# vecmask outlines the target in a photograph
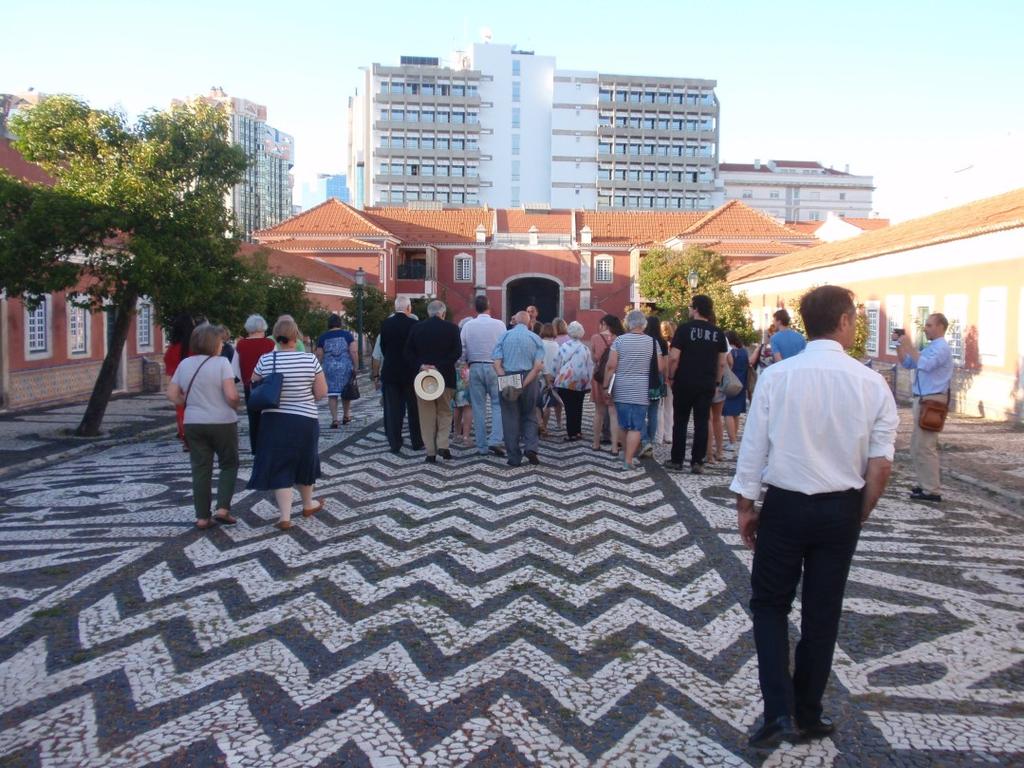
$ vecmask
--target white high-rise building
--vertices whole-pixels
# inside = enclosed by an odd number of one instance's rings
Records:
[[[355,205],[475,205],[571,208],[706,209],[713,207],[718,157],[719,107],[712,80],[623,75],[557,69],[555,59],[501,44],[483,43],[453,54],[445,67],[437,58],[403,57],[397,67],[374,64],[366,69],[362,89],[349,99],[349,185]]]

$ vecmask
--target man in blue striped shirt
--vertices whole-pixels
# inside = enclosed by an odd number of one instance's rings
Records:
[[[519,374],[522,378],[522,387],[517,393],[513,391],[502,391],[501,404],[501,417],[509,466],[521,466],[523,454],[532,465],[540,464],[537,450],[539,443],[537,413],[538,379],[543,368],[544,348],[540,337],[532,333],[529,326],[529,314],[525,311],[520,311],[512,318],[515,325],[501,336],[493,351],[494,367],[498,376]]]
[[[903,367],[916,370],[913,387],[913,431],[911,441],[911,454],[917,482],[910,495],[913,500],[941,502],[941,481],[937,431],[922,430],[919,423],[920,405],[923,400],[934,400],[949,403],[950,387],[954,367],[951,350],[944,337],[948,327],[948,321],[942,313],[935,313],[928,316],[924,325],[924,334],[929,343],[919,352],[906,333],[899,336],[898,353]]]

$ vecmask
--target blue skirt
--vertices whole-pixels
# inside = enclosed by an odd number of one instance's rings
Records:
[[[317,419],[279,412],[265,412],[261,415],[258,438],[252,471],[247,488],[253,490],[271,490],[289,488],[295,485],[313,485],[321,475],[318,447],[319,423]]]

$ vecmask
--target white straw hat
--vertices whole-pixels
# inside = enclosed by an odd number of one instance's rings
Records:
[[[416,377],[414,383],[414,390],[416,395],[421,399],[431,401],[441,397],[445,388],[445,383],[443,377],[439,371],[435,369],[428,369],[419,373]]]

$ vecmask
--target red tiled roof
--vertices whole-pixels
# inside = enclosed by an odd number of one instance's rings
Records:
[[[820,245],[801,251],[741,267],[730,273],[729,279],[732,284],[801,272],[976,236],[992,232],[1024,227],[1024,187],[1007,193],[881,229],[866,232],[856,237]]]
[[[0,137],[0,169],[7,171],[13,177],[27,182],[49,186],[53,186],[55,180],[41,168],[25,159],[13,146],[9,139]]]
[[[313,258],[308,258],[297,254],[283,252],[267,246],[244,243],[239,246],[239,257],[250,260],[257,256],[266,257],[268,269],[282,275],[293,276],[308,282],[314,282],[346,287],[350,287],[354,282],[354,278],[351,274]]]
[[[805,249],[814,244],[810,241],[806,244],[787,242],[748,242],[730,241],[705,244],[701,244],[701,248],[726,256],[741,255],[758,255],[764,257],[782,255]]]
[[[539,234],[550,234],[572,236],[571,210],[554,210],[542,213],[525,211],[521,209],[498,209],[496,213],[497,221],[497,232],[502,233],[524,234],[528,233],[531,227],[536,226]]]
[[[810,169],[819,169],[824,170],[824,166],[822,166],[820,162],[814,161],[800,161],[778,160],[774,160],[775,167],[786,167]]]
[[[712,211],[680,233],[684,238],[711,237],[723,239],[741,238],[774,239],[806,239],[806,235],[787,228],[765,213],[733,199],[724,205]]]
[[[707,213],[698,211],[625,211],[576,211],[576,226],[579,231],[585,226],[589,226],[592,232],[592,243],[597,244],[610,244],[631,245],[662,242],[678,234],[705,217]]]
[[[476,241],[476,228],[482,224],[489,235],[494,210],[483,208],[456,208],[435,210],[383,207],[367,208],[363,213],[369,219],[405,243],[467,243]]]
[[[821,220],[816,221],[786,221],[786,227],[800,233],[812,235],[825,223]]]
[[[292,252],[323,252],[356,251],[360,252],[371,251],[377,252],[382,246],[376,244],[357,239],[340,237],[324,237],[322,238],[293,238],[272,241],[273,247],[278,250]]]
[[[366,236],[383,237],[391,234],[374,223],[354,208],[332,197],[325,202],[295,216],[271,228],[255,232],[256,237],[267,242],[297,235],[342,234],[353,236]]]
[[[843,220],[863,230],[869,231],[886,228],[890,226],[890,220],[886,218],[873,218],[845,217]]]
[[[719,171],[750,172],[772,173],[772,169],[763,163],[756,167],[754,164],[734,163],[719,163]]]

